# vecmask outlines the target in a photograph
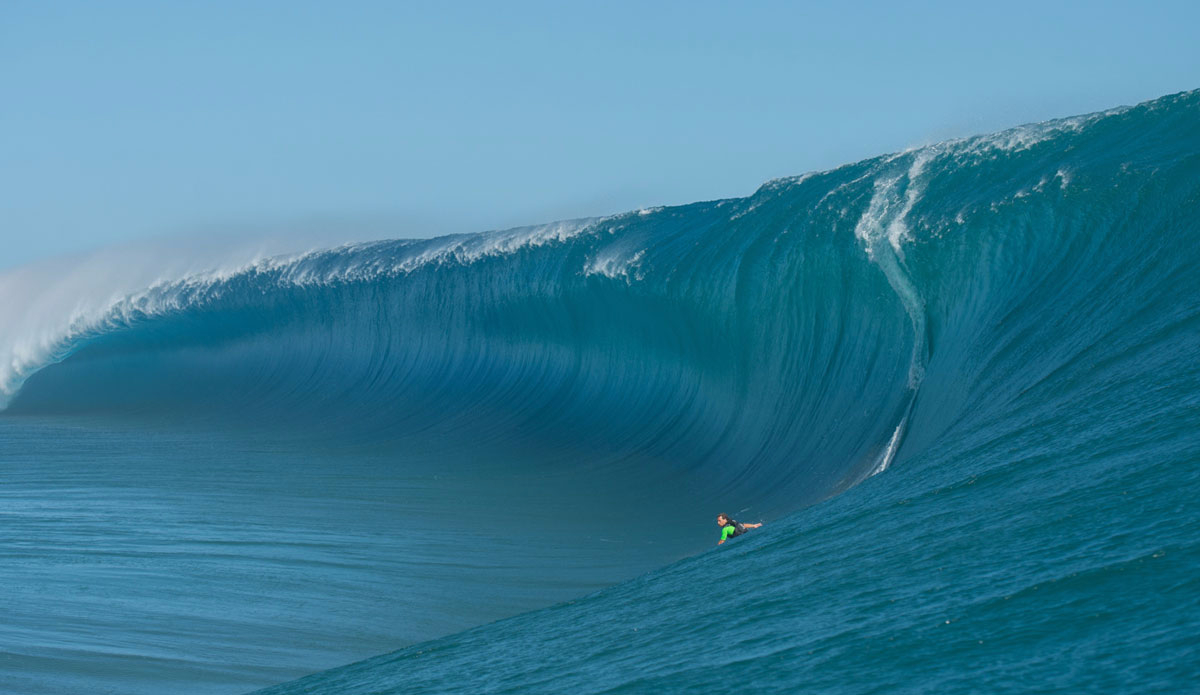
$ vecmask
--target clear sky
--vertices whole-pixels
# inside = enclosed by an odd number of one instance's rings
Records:
[[[43,257],[152,237],[248,233],[329,234],[333,237],[430,236],[748,194],[766,179],[821,169],[912,145],[1136,102],[1200,86],[1200,2],[673,2],[655,3],[487,2],[71,2],[2,0],[0,12],[0,269]]]

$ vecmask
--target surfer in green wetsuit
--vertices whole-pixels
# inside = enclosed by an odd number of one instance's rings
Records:
[[[763,523],[747,524],[740,523],[734,520],[726,514],[722,513],[717,515],[717,522],[722,527],[721,537],[717,544],[722,544],[728,539],[745,533],[748,529],[761,527]]]

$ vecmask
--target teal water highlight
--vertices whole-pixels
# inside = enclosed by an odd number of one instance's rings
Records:
[[[1191,638],[1200,626],[1196,496],[1200,407],[1200,92],[1188,92],[1128,108],[934,145],[768,184],[749,197],[480,235],[347,246],[161,281],[5,343],[5,426],[86,421],[102,428],[221,433],[252,485],[288,465],[244,443],[267,437],[282,450],[322,447],[313,475],[370,458],[374,480],[424,480],[418,516],[453,507],[462,523],[446,541],[469,559],[458,576],[419,560],[381,573],[365,561],[347,578],[350,615],[388,593],[421,628],[400,642],[425,639],[541,605],[555,605],[272,688],[264,692],[690,692],[738,685],[758,692],[981,691],[1186,691],[1199,675]],[[457,586],[493,572],[511,560],[487,606],[446,622],[447,605],[388,589],[402,577]],[[710,553],[716,511],[767,519],[767,526]],[[499,553],[472,538],[514,519],[519,541]],[[312,643],[295,645],[289,668],[332,666]],[[345,622],[315,601],[324,628],[312,640],[334,642]],[[272,592],[260,587],[225,603],[229,615]],[[372,643],[387,651],[386,627],[367,618]],[[331,516],[347,519],[343,540],[357,534],[349,501]],[[181,655],[204,644],[197,636],[163,646]],[[540,576],[543,601],[517,599]],[[240,498],[273,505],[270,485]],[[279,544],[292,522],[284,514],[270,532]],[[314,563],[300,574],[320,581],[326,570]],[[229,566],[255,568],[255,558],[232,558]],[[116,617],[93,636],[122,630]]]

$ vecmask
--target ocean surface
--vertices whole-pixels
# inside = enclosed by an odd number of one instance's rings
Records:
[[[753,196],[472,235],[370,243],[216,261],[117,253],[9,271],[0,276],[0,686],[3,693],[515,693],[753,693],[1198,692],[1200,655],[1200,90],[1099,113],[935,144],[763,185]],[[717,512],[766,525],[717,548]]]

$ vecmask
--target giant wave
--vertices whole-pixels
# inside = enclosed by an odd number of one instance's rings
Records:
[[[1186,421],[1200,397],[1196,359],[1200,321],[1200,92],[1187,92],[1132,107],[912,149],[822,172],[770,182],[748,197],[475,235],[349,245],[160,281],[79,312],[34,335],[6,335],[0,385],[8,414],[96,414],[126,418],[184,416],[348,441],[353,446],[385,446],[420,433],[470,439],[484,446],[568,446],[582,465],[635,457],[696,478],[736,505],[751,503],[775,518],[849,489],[875,474],[919,461],[954,462],[1002,441],[1016,450],[1075,456],[1083,446],[1113,458],[1161,447],[1185,458]]]

